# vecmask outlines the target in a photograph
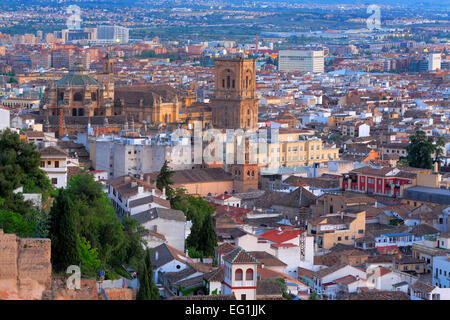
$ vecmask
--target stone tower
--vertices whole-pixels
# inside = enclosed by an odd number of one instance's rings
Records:
[[[256,60],[252,59],[246,59],[241,56],[236,58],[220,58],[215,60],[215,90],[213,98],[211,100],[213,127],[221,129],[256,129],[258,118],[258,100],[256,96],[255,83]]]
[[[114,59],[108,55],[107,53],[103,59],[103,73],[106,74],[113,74],[114,72]]]
[[[258,116],[258,100],[256,96],[255,82],[256,68],[256,60],[252,59],[246,59],[241,56],[233,58],[221,58],[215,60],[215,89],[214,96],[211,100],[213,127],[220,129],[234,129],[257,130]],[[228,171],[232,173],[234,184],[234,192],[242,192],[258,189],[258,165],[255,163],[250,163],[248,140],[245,147],[245,163],[241,164],[233,164],[228,167]]]

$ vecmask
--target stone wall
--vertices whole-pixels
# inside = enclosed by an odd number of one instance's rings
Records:
[[[137,289],[121,288],[105,288],[104,291],[106,295],[108,300],[134,300],[136,299]]]
[[[42,300],[98,300],[97,290],[96,283],[95,279],[81,279],[80,284],[80,289],[71,289],[67,288],[67,281],[68,277],[60,276],[56,276],[52,278],[51,287],[45,293]]]
[[[22,239],[13,234],[5,234],[0,228],[0,299],[24,299],[28,300],[41,299],[43,292],[50,286],[51,272],[51,264],[50,260],[51,248],[51,243],[49,239]]]

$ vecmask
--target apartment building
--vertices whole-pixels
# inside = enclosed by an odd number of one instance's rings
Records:
[[[334,147],[326,147],[321,139],[304,135],[302,130],[283,128],[279,130],[278,137],[278,143],[270,143],[268,146],[267,155],[271,163],[279,162],[280,166],[290,167],[305,166],[310,166],[316,163],[325,163],[332,161],[339,160],[339,149]],[[264,163],[261,160],[260,163]]]
[[[300,71],[304,72],[323,73],[324,71],[324,50],[317,48],[312,49],[288,50],[279,50],[279,70],[289,72]]]
[[[329,249],[338,244],[342,244],[353,245],[356,239],[364,237],[365,233],[366,211],[355,209],[346,209],[346,210],[333,214],[329,214],[311,219],[308,223],[307,229],[308,235],[314,236],[315,244],[316,249]]]

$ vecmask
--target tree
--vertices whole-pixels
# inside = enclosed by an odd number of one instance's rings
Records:
[[[23,196],[19,193],[14,193],[14,190],[22,186],[25,192],[41,193],[46,194],[51,190],[51,184],[44,171],[40,169],[41,157],[40,152],[37,151],[35,145],[22,141],[19,135],[8,128],[0,134],[0,197],[5,200],[0,204],[0,208],[9,211],[19,213],[23,215],[29,213],[32,208],[31,203],[24,201]]]
[[[436,141],[434,148],[435,160],[433,161],[440,163],[441,159],[444,154],[445,146],[445,139],[441,136],[439,136]]]
[[[214,225],[212,216],[215,212],[215,208],[202,198],[198,198],[191,196],[185,196],[187,195],[181,197],[174,203],[173,208],[184,212],[186,219],[192,222],[192,225],[190,234],[186,240],[187,247],[201,253],[205,257],[214,255],[214,248],[217,244],[217,236]]]
[[[26,219],[21,215],[17,213],[1,210],[0,211],[0,228],[6,233],[13,233],[20,237],[29,237],[33,236],[34,225],[33,222]]]
[[[214,249],[217,245],[218,239],[216,231],[214,225],[213,219],[211,214],[208,214],[202,224],[200,231],[199,240],[200,238],[199,244],[199,248],[205,256],[209,257],[214,256]]]
[[[50,228],[51,250],[51,258],[53,267],[55,271],[65,271],[68,266],[73,265],[78,265],[80,261],[80,258],[77,245],[78,241],[77,235],[75,213],[71,204],[73,204],[65,191],[61,188],[50,213],[51,221]]]
[[[316,292],[313,290],[309,298],[309,300],[317,300],[319,299]]]
[[[84,276],[85,275],[95,276],[100,268],[100,261],[98,255],[97,248],[92,248],[88,240],[84,237],[78,236],[77,244],[81,262],[81,270]]]
[[[408,153],[406,159],[408,162],[409,166],[418,168],[431,169],[433,165],[432,154],[435,150],[435,146],[433,144],[433,139],[430,137],[426,137],[424,132],[419,130],[416,134],[410,137],[410,143],[406,149]]]
[[[169,200],[171,200],[173,196],[173,190],[170,186],[174,183],[171,179],[172,175],[173,176],[174,172],[170,170],[167,160],[166,160],[161,168],[160,172],[157,177],[156,182],[156,186],[161,192],[164,189]]]
[[[139,273],[139,281],[140,285],[139,290],[136,297],[137,300],[160,300],[159,290],[156,286],[153,280],[153,270],[151,258],[151,249],[146,249],[145,257],[144,262]]]
[[[51,218],[50,238],[60,240],[60,231],[57,227],[59,222],[55,219],[59,216],[52,213],[57,212],[70,211],[74,218],[75,242],[79,246],[78,237],[83,238],[89,243],[91,249],[98,253],[97,257],[100,262],[100,266],[105,272],[106,277],[110,279],[118,276],[116,270],[120,270],[123,264],[134,264],[139,265],[144,257],[143,247],[145,243],[143,237],[145,230],[134,218],[124,218],[120,220],[117,216],[106,194],[102,190],[101,185],[94,181],[93,176],[87,172],[83,172],[70,178],[66,190],[60,190],[51,212]],[[55,251],[52,250],[52,259],[58,262],[66,241],[55,245]]]

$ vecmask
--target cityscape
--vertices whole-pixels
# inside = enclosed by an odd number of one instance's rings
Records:
[[[254,0],[163,0],[21,0],[0,3],[0,300],[190,300],[183,316],[219,316],[221,308],[195,309],[194,301],[261,301],[256,305],[229,310],[227,315],[267,316],[264,305],[276,300],[353,300],[450,300],[450,1],[375,0],[371,2],[340,0]]]

